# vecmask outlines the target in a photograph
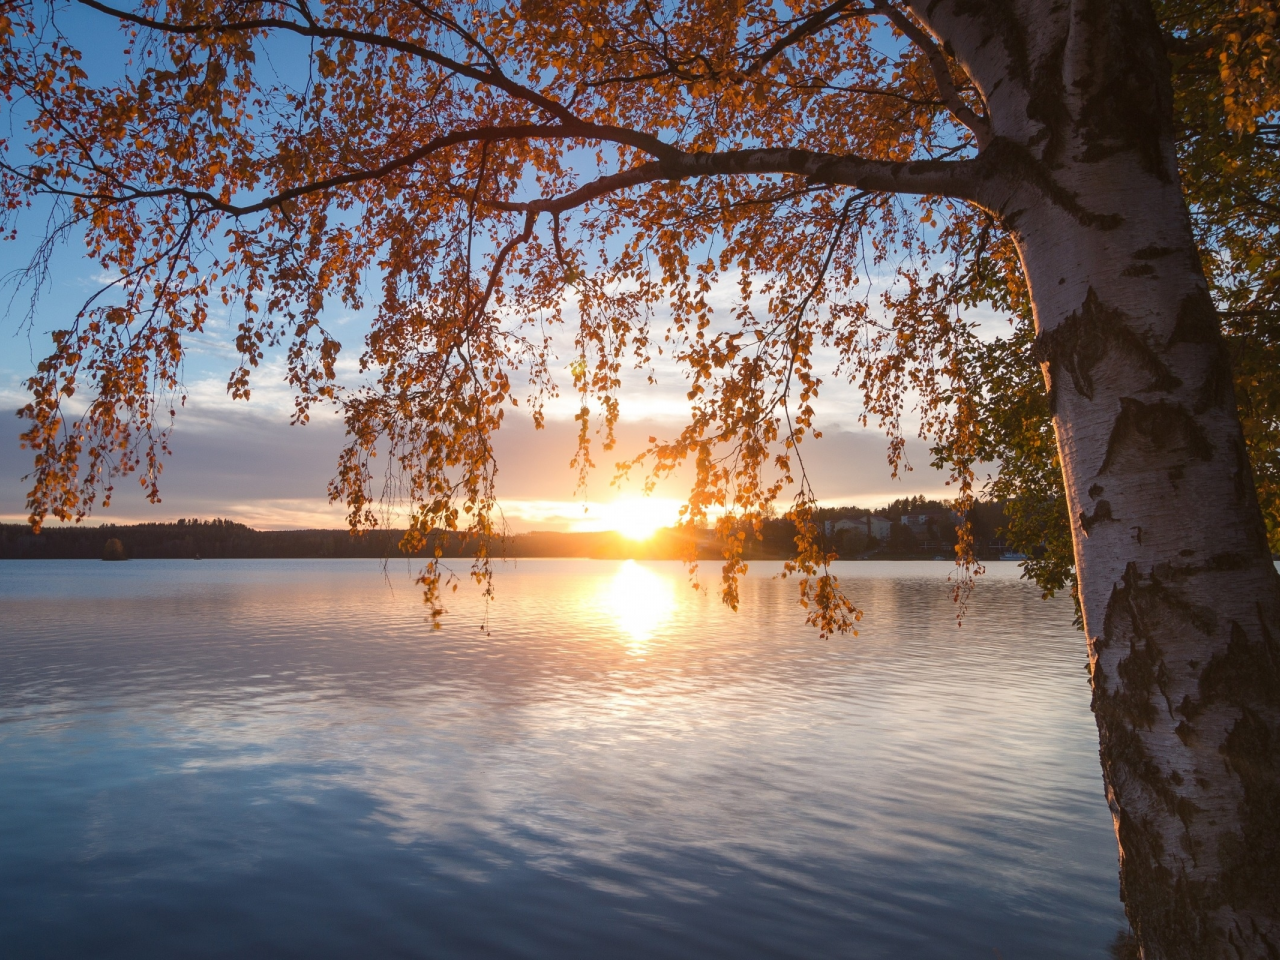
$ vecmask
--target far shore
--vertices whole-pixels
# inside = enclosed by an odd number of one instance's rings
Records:
[[[400,548],[403,530],[374,530],[355,536],[345,530],[304,530],[260,531],[230,520],[118,525],[47,527],[36,535],[23,524],[0,524],[0,559],[102,559],[109,541],[119,540],[128,559],[387,559],[407,556]],[[615,531],[581,532],[530,532],[494,538],[483,544],[465,533],[435,534],[427,549],[411,555],[425,560],[439,547],[443,558],[471,558],[482,544],[494,559],[555,559],[718,560],[723,556],[712,531],[666,528],[643,540],[631,539]],[[890,549],[871,539],[853,543],[847,536],[831,546],[840,559],[911,560],[954,559],[953,540],[916,542],[898,536]],[[785,520],[766,520],[761,539],[747,542],[747,560],[786,560],[794,548],[794,527]],[[981,560],[1016,559],[999,542],[980,542],[978,554]]]

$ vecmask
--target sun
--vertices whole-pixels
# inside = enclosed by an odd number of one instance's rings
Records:
[[[676,501],[654,498],[631,497],[619,499],[603,505],[601,520],[606,528],[613,529],[626,538],[639,541],[651,538],[658,530],[676,523],[679,517],[679,505]]]

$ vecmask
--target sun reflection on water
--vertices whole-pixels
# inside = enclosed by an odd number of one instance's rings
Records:
[[[604,594],[604,602],[628,639],[628,647],[631,653],[642,653],[654,633],[670,619],[676,607],[675,593],[670,579],[631,560],[626,560],[609,582]]]

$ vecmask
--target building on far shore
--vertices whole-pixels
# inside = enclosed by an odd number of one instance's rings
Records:
[[[868,537],[873,537],[878,541],[883,543],[888,539],[892,526],[892,522],[886,518],[874,515],[869,515],[862,521],[854,521],[859,524],[865,524],[865,529]]]

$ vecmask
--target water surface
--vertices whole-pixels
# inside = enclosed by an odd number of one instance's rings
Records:
[[[944,563],[838,564],[866,615],[859,636],[820,640],[794,605],[794,585],[769,579],[771,564],[753,564],[738,615],[688,588],[679,564],[524,560],[497,573],[497,600],[486,607],[467,586],[450,596],[444,630],[432,632],[406,567],[367,561],[0,561],[0,939],[5,957],[822,958],[1102,958],[1123,921],[1117,891],[1115,842],[1102,791],[1081,634],[1072,629],[1070,601],[1043,602],[1012,565],[993,564],[958,629]]]

